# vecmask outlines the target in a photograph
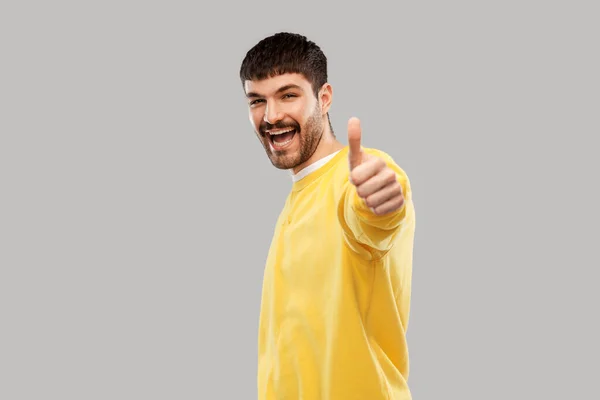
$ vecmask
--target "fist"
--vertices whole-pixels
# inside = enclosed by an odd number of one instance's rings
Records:
[[[360,121],[356,118],[351,118],[348,123],[348,135],[349,153],[348,153],[350,176],[350,181],[356,188],[358,196],[363,199],[372,212],[377,215],[384,215],[395,211],[401,208],[404,203],[404,199],[401,185],[397,179],[396,172],[388,166],[384,160],[364,152],[361,147],[361,134]]]

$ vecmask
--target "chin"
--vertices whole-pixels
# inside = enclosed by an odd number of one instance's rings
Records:
[[[299,163],[295,162],[291,162],[287,160],[282,160],[278,158],[270,158],[270,160],[273,166],[278,169],[283,170],[288,170],[296,167]]]
[[[298,154],[294,152],[294,153],[288,155],[288,154],[280,156],[269,154],[269,159],[273,166],[278,169],[282,170],[286,170],[294,168],[301,164],[301,160],[299,158]]]

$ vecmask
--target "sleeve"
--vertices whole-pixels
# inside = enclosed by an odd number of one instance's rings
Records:
[[[348,244],[360,253],[368,253],[370,258],[379,258],[392,248],[395,239],[404,225],[408,223],[410,218],[414,218],[413,211],[411,186],[407,175],[393,160],[390,156],[385,153],[368,149],[364,149],[368,152],[385,160],[387,165],[396,172],[397,178],[401,185],[404,198],[404,202],[401,208],[391,213],[383,215],[375,215],[362,199],[358,196],[355,186],[348,181],[344,182],[344,187],[338,203],[338,216]]]

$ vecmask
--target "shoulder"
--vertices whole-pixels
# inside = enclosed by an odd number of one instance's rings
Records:
[[[384,160],[387,166],[396,172],[397,176],[405,191],[410,191],[410,183],[408,175],[404,168],[394,158],[391,154],[383,150],[376,148],[362,147],[362,150],[366,153],[372,156],[378,157]],[[342,149],[342,156],[338,159],[334,174],[336,180],[343,181],[343,184],[347,182],[349,174],[349,165],[347,157],[348,149],[348,145]]]
[[[398,165],[398,164],[393,157],[387,152],[380,149],[363,147],[363,151],[369,154],[383,159],[388,163]]]
[[[362,150],[368,154],[383,159],[389,167],[394,169],[402,175],[406,175],[405,171],[395,159],[387,152],[383,150],[376,148],[362,147]],[[347,146],[343,148],[342,153],[343,156],[339,158],[338,162],[338,169],[346,170],[344,172],[349,172],[348,168],[349,166],[347,158],[348,148]]]
[[[364,148],[363,146],[363,151],[368,154],[383,159],[389,167],[395,170],[402,175],[407,176],[406,172],[394,158],[387,152],[380,149],[374,148]]]

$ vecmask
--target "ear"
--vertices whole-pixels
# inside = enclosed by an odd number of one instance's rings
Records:
[[[332,92],[332,87],[329,83],[325,83],[321,88],[319,92],[319,99],[321,106],[321,111],[323,115],[327,114],[329,111],[331,106],[333,93]]]

